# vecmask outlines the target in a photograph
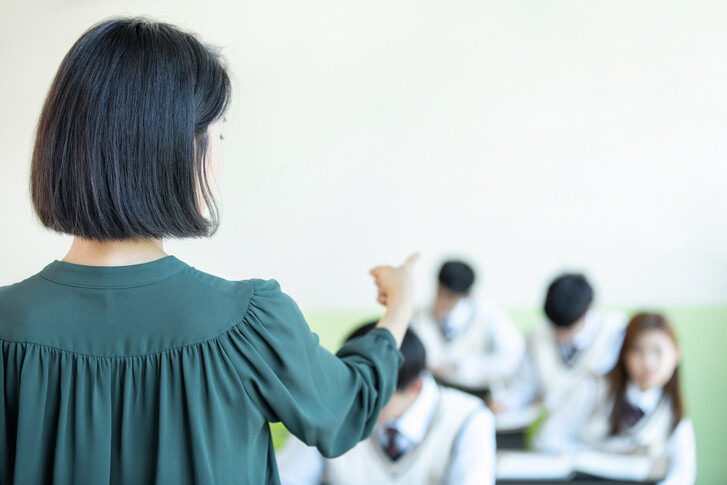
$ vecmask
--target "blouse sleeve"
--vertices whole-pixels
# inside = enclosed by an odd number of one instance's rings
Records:
[[[587,378],[574,388],[571,394],[562,402],[560,407],[553,411],[547,418],[534,439],[534,448],[538,451],[550,453],[573,453],[589,448],[578,440],[578,434],[588,421],[596,405],[597,383],[594,378]]]
[[[281,421],[290,432],[307,444],[316,446],[325,457],[335,457],[347,451],[371,433],[380,411],[394,392],[399,367],[403,359],[390,332],[385,329],[375,329],[363,336],[349,341],[335,356],[320,346],[317,335],[311,332],[295,301],[281,291],[277,281],[254,280],[254,288],[243,322],[231,330],[227,353],[241,378],[244,389],[265,418],[272,422]]]
[[[679,423],[666,444],[665,453],[670,460],[670,465],[668,473],[664,480],[658,485],[690,485],[695,484],[697,471],[696,443],[693,425],[690,419],[684,418]]]

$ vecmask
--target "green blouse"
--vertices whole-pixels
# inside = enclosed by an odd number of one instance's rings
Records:
[[[113,483],[138,484],[279,484],[268,422],[281,421],[292,433],[327,456],[340,455],[371,433],[379,412],[394,391],[401,358],[391,333],[380,328],[343,346],[336,357],[321,347],[293,300],[282,292],[276,281],[229,281],[201,272],[170,256],[149,263],[116,267],[90,267],[56,261],[29,279],[0,289],[0,484],[90,484]]]

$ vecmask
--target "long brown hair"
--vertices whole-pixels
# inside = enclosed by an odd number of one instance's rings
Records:
[[[633,317],[626,328],[624,340],[620,353],[618,361],[612,370],[606,376],[609,383],[609,392],[614,401],[614,405],[609,419],[611,435],[616,435],[624,431],[621,419],[623,409],[627,404],[625,396],[628,377],[625,362],[626,354],[633,345],[636,338],[642,333],[648,330],[659,330],[668,334],[676,346],[677,344],[675,335],[669,323],[663,315],[654,313],[639,313]],[[679,382],[679,365],[677,365],[672,376],[664,386],[664,393],[662,399],[669,399],[671,405],[673,418],[671,430],[673,431],[681,420],[684,414]]]

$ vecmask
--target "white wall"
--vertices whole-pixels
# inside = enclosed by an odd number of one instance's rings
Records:
[[[231,278],[276,277],[304,308],[367,307],[374,297],[366,270],[377,262],[397,262],[412,250],[422,251],[420,301],[427,299],[437,267],[444,256],[457,255],[471,259],[484,275],[482,288],[505,305],[539,305],[546,282],[561,269],[582,269],[592,276],[604,305],[658,305],[727,303],[727,143],[727,9],[723,2],[615,1],[330,1],[130,2],[68,1],[24,2],[3,0],[0,22],[0,131],[0,202],[4,230],[0,242],[0,284],[13,283],[65,254],[70,239],[44,231],[33,217],[27,187],[32,138],[43,97],[63,55],[86,28],[105,17],[122,14],[146,15],[179,24],[222,48],[233,72],[235,100],[225,132],[225,167],[220,189],[224,208],[222,228],[212,240],[170,242],[168,250],[201,269]]]

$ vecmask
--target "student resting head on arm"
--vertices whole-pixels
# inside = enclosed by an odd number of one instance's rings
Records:
[[[163,251],[164,239],[211,236],[220,222],[213,195],[214,181],[220,176],[222,120],[231,96],[230,79],[220,56],[196,37],[168,24],[133,17],[102,21],[82,35],[62,61],[41,112],[32,159],[31,192],[35,210],[43,226],[74,237],[69,253],[26,280],[0,288],[0,483],[168,483],[263,484],[279,482],[268,422],[281,420],[290,431],[328,456],[344,453],[371,432],[382,409],[394,391],[401,357],[397,349],[412,313],[414,256],[400,267],[382,266],[372,269],[386,313],[378,328],[332,355],[319,346],[295,303],[274,280],[230,281],[201,272]]]
[[[585,381],[544,424],[536,439],[535,445],[538,450],[550,452],[576,452],[584,450],[596,450],[610,453],[644,455],[652,460],[651,474],[663,479],[663,485],[688,485],[694,483],[696,476],[696,454],[694,432],[691,420],[685,417],[679,379],[679,365],[681,357],[673,330],[664,316],[653,313],[640,313],[633,317],[627,327],[623,344],[617,364],[606,376]]]

